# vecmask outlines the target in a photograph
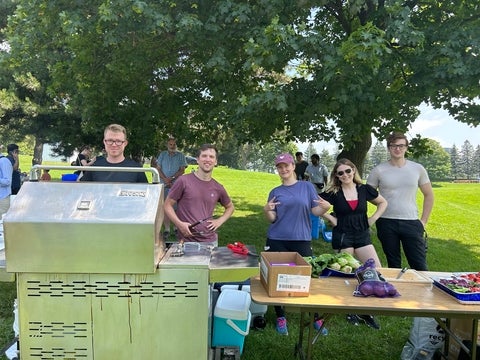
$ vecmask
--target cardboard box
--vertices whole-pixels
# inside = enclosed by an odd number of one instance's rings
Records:
[[[296,252],[262,252],[260,262],[260,275],[261,281],[267,292],[270,297],[283,297],[287,296],[294,297],[305,297],[309,296],[310,283],[311,279],[311,266],[305,261],[301,255]]]
[[[461,339],[471,341],[472,331],[473,324],[472,319],[460,319],[452,318],[450,324],[450,330],[457,336]],[[461,349],[460,345],[455,341],[451,337],[449,343],[448,359],[458,359]],[[480,324],[479,326],[477,340],[477,345],[480,345]],[[477,352],[477,359],[479,354]]]

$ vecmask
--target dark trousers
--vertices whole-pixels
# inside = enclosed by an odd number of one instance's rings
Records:
[[[382,245],[383,251],[386,255],[388,266],[392,268],[402,268],[401,257],[401,245],[410,268],[421,271],[427,271],[426,253],[427,245],[424,236],[425,231],[423,225],[420,220],[407,220],[387,219],[381,218],[376,221],[377,235]]]

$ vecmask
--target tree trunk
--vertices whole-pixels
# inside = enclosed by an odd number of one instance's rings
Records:
[[[42,142],[39,138],[35,137],[34,152],[32,160],[32,166],[42,164],[43,158],[43,140]]]
[[[371,133],[366,133],[361,140],[352,140],[352,147],[348,150],[343,150],[337,155],[337,160],[341,158],[346,158],[353,162],[357,168],[360,176],[363,178],[364,168],[366,156],[372,144]]]

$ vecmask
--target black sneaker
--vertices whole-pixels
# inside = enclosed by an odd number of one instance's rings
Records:
[[[380,329],[380,325],[378,324],[373,316],[369,315],[356,315],[359,320],[363,322],[368,326],[374,329],[378,330]]]
[[[360,320],[358,316],[355,314],[347,314],[346,316],[346,320],[351,324],[357,326],[360,324]]]

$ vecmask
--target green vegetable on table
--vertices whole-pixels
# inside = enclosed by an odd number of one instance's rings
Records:
[[[324,269],[327,268],[346,273],[354,273],[356,269],[360,267],[363,264],[352,255],[345,252],[334,254],[323,254],[316,256],[303,257],[311,266],[312,268],[312,277],[319,277]]]

